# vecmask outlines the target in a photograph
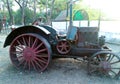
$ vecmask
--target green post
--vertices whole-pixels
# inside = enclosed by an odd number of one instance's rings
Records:
[[[69,36],[71,29],[73,25],[72,18],[72,0],[70,0],[70,11],[69,9],[70,13],[70,17],[69,26],[67,32],[67,36]]]
[[[73,25],[72,16],[72,0],[70,2],[70,27],[74,26]]]

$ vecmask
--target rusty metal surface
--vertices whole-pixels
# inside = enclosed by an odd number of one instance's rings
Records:
[[[110,51],[101,51],[99,52],[98,52],[92,55],[89,60],[88,63],[88,73],[91,74],[97,73],[98,75],[102,75],[112,78],[118,79],[120,75],[120,57],[119,56],[115,54]]]

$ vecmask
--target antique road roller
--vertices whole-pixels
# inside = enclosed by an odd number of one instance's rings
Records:
[[[118,78],[120,74],[120,57],[113,53],[112,52],[106,45],[105,47],[105,42],[104,37],[98,37],[99,27],[76,27],[72,25],[72,4],[70,4],[70,25],[67,32],[66,36],[59,36],[54,28],[44,25],[34,25],[24,26],[14,29],[7,37],[4,44],[4,47],[10,45],[10,51],[9,49],[10,57],[10,58],[14,66],[20,69],[27,70],[25,69],[31,70],[33,69],[40,72],[46,70],[53,57],[66,58],[80,58],[87,61],[88,71],[89,74],[96,73],[96,72],[113,78]]]

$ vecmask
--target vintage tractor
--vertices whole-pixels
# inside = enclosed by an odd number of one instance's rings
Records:
[[[7,37],[4,44],[4,47],[10,45],[10,51],[9,49],[10,57],[10,58],[14,66],[20,69],[27,70],[25,69],[31,70],[42,71],[46,70],[53,57],[66,58],[73,58],[75,59],[80,58],[86,61],[87,61],[88,71],[89,74],[96,73],[96,72],[104,75],[109,76],[113,78],[118,78],[120,74],[120,57],[113,53],[112,52],[106,45],[105,47],[105,42],[104,37],[98,37],[99,27],[77,27],[72,25],[72,19],[70,19],[70,25],[67,32],[66,36],[59,36],[54,28],[44,25],[34,25],[24,26],[14,29]],[[70,16],[72,16],[72,8],[70,8]],[[69,6],[72,7],[72,5]]]

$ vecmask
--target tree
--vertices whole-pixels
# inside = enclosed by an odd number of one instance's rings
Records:
[[[54,5],[55,0],[41,0],[39,1],[38,2],[38,3],[40,7],[40,11],[42,15],[43,18],[43,13],[46,20],[46,24],[49,24],[50,26],[52,17]],[[45,11],[44,12],[44,10],[45,10]]]
[[[24,21],[26,25],[32,23],[33,21],[34,11],[30,9],[27,7],[26,9],[25,7],[25,12],[23,13],[27,16],[25,16],[25,21]],[[19,10],[21,9],[17,10],[14,17],[15,17],[15,24],[20,25],[20,21],[23,19],[19,16],[21,16],[21,10]],[[36,13],[36,15],[37,15],[37,14]]]
[[[45,21],[43,21],[49,24],[51,24],[51,21],[57,17],[61,11],[66,10],[67,4],[67,2],[70,0],[2,0],[2,1],[4,4],[5,8],[4,13],[6,13],[1,15],[10,15],[6,17],[10,20],[8,20],[12,26],[13,23],[14,25],[14,20],[16,21],[15,23],[24,25],[30,23],[28,22],[33,22],[36,18],[40,17],[44,18]],[[73,9],[73,10],[80,9],[78,10],[82,9],[86,10],[90,18],[90,20],[96,20],[98,18],[99,12],[98,10],[92,9],[88,6],[87,6],[83,3],[81,2],[84,0],[78,0],[80,1],[76,4],[74,4]],[[14,6],[13,1],[15,1],[19,7],[19,10],[17,11],[15,11],[11,8]],[[31,13],[30,15],[24,12],[29,11],[29,13]],[[8,11],[5,10],[7,9]]]
[[[33,0],[34,4],[33,6],[34,14],[34,18],[33,18],[35,21],[36,17],[36,1],[38,0]]]
[[[19,5],[21,12],[21,16],[22,20],[21,21],[22,25],[25,25],[25,16],[26,18],[25,13],[25,8],[27,7],[28,1],[29,0],[15,0],[18,5]]]
[[[56,18],[59,14],[60,12],[67,9],[67,1],[63,0],[55,0],[53,11],[52,18]]]
[[[10,19],[9,17],[9,21],[10,25],[13,25],[14,23],[13,14],[12,5],[13,7],[12,0],[2,0],[2,1],[6,7],[8,11]]]
[[[28,0],[27,7],[28,8],[34,11],[34,14],[32,18],[33,18],[34,21],[36,18],[36,13],[37,15],[36,9],[37,11],[38,0]],[[32,3],[34,4],[31,4]]]
[[[98,20],[99,18],[99,12],[100,14],[99,10],[91,8],[90,7],[89,5],[85,5],[82,1],[84,0],[80,0],[77,4],[74,5],[73,9],[76,10],[84,10],[88,13],[89,19],[90,20]],[[103,13],[102,14],[103,16]]]
[[[51,25],[52,20],[52,16],[54,4],[55,0],[51,0],[50,4],[49,2],[50,7],[49,8],[50,10],[49,11],[47,10],[48,6],[48,0],[46,2],[46,14],[47,18],[46,16],[47,20],[47,24],[50,25]]]

